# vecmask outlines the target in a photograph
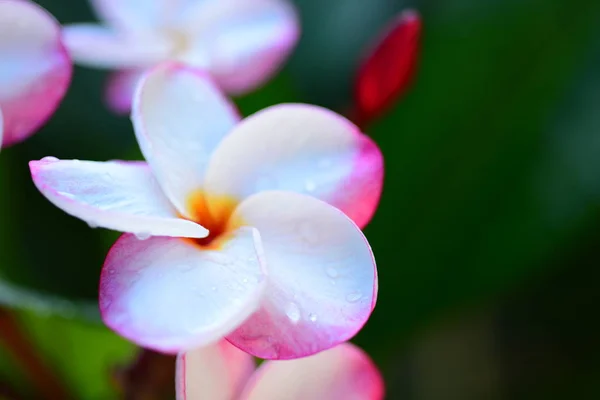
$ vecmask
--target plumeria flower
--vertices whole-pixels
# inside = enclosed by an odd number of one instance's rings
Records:
[[[26,0],[0,0],[0,145],[7,146],[24,140],[37,130],[53,113],[66,92],[71,79],[72,65],[69,57],[62,43],[60,26],[50,14],[34,3]]]
[[[218,344],[179,355],[177,359],[176,380],[177,400],[342,400],[381,400],[384,396],[384,386],[382,377],[377,368],[365,353],[357,347],[349,343],[345,343],[313,356],[295,360],[279,361],[267,361],[256,370],[252,357],[224,341]]]
[[[106,93],[108,104],[117,112],[128,112],[136,84],[144,70],[163,61],[178,61],[202,68],[210,72],[219,85],[230,94],[241,94],[252,90],[263,83],[277,70],[293,48],[299,36],[299,26],[295,10],[287,0],[91,0],[98,15],[104,21],[104,25],[90,24],[78,24],[65,27],[65,34],[67,45],[76,61],[84,65],[119,70],[109,80]]]
[[[365,324],[376,302],[377,274],[371,249],[359,228],[369,222],[378,202],[382,184],[382,158],[377,146],[346,119],[326,109],[302,104],[275,105],[241,121],[235,110],[206,73],[177,63],[160,65],[143,78],[135,96],[132,117],[138,142],[147,162],[120,162],[60,161],[52,157],[30,163],[33,179],[39,190],[57,206],[93,225],[127,232],[112,246],[103,268],[100,285],[100,308],[105,323],[123,336],[152,349],[172,353],[212,343],[226,335],[238,347],[261,358],[288,359],[316,353],[349,339]]]

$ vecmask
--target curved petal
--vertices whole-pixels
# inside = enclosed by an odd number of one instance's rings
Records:
[[[105,323],[119,334],[142,346],[166,353],[175,353],[214,343],[237,327],[257,309],[265,284],[261,249],[255,246],[261,242],[254,229],[242,228],[232,234],[219,251],[204,251],[190,242],[177,238],[153,237],[140,242],[134,235],[125,234],[115,244],[109,253],[102,271],[100,286],[100,309]]]
[[[179,354],[176,363],[176,390],[177,400],[197,400],[201,399],[220,400],[231,400],[236,398],[254,371],[255,367],[253,357],[230,344],[225,339],[212,346],[203,347],[184,353]]]
[[[264,363],[256,373],[240,398],[242,400],[298,400],[302,399],[321,400],[341,399],[348,400],[382,400],[384,396],[384,384],[381,374],[366,353],[350,343],[345,343],[316,355],[292,361],[269,361]]]
[[[199,70],[177,64],[170,63],[160,65],[147,74],[142,80],[134,97],[132,116],[137,139],[144,156],[151,166],[164,191],[181,213],[189,217],[190,213],[186,208],[186,202],[191,193],[202,188],[208,156],[220,141],[233,127],[238,121],[238,117],[233,106],[223,95],[206,74]]]
[[[221,0],[223,1],[201,2],[196,11],[189,13],[188,28],[192,37],[189,52],[183,56],[183,61],[193,62],[197,57],[198,50],[209,57],[211,72],[221,87],[229,93],[238,94],[252,90],[264,82],[276,72],[294,47],[299,37],[300,29],[295,9],[289,1],[281,0]]]
[[[124,115],[130,112],[133,97],[138,84],[145,70],[140,69],[134,69],[132,70],[125,70],[112,73],[108,78],[105,90],[105,98],[109,108],[115,113],[119,115]]]
[[[120,69],[149,67],[168,58],[172,49],[170,41],[165,37],[151,33],[129,34],[118,33],[110,29],[94,24],[75,24],[64,27],[64,33],[65,43],[71,55],[78,64],[102,68],[116,68]]]
[[[71,61],[62,43],[60,26],[52,16],[33,2],[16,0],[5,0],[0,3],[0,85],[0,103],[4,116],[4,138],[1,144],[5,146],[19,142],[25,139],[41,126],[53,113],[65,94],[71,79],[72,69]]]
[[[132,31],[151,30],[164,26],[170,19],[177,12],[180,0],[91,0],[98,15],[107,22],[120,29]]]
[[[163,194],[146,163],[140,162],[95,162],[74,160],[62,161],[52,157],[47,157],[39,161],[31,161],[30,165],[33,181],[42,194],[55,205],[69,214],[86,221],[91,225],[127,232],[135,233],[139,236],[155,235],[201,238],[208,236],[208,231],[203,227],[193,222],[179,218],[176,211]]]
[[[332,347],[353,337],[367,320],[375,305],[377,288],[377,280],[375,262],[368,243],[359,228],[340,211],[319,200],[303,195],[290,192],[271,191],[257,194],[244,201],[234,213],[233,218],[258,229],[263,241],[269,278],[266,292],[260,310],[227,338],[236,346],[260,358],[273,359],[288,359],[307,356]]]
[[[211,157],[205,183],[207,192],[217,195],[227,195],[241,199],[263,190],[276,189],[305,193],[325,201],[342,210],[362,228],[367,224],[377,207],[383,182],[383,159],[376,145],[347,120],[331,111],[315,106],[300,104],[284,104],[268,108],[242,121],[222,142]]]

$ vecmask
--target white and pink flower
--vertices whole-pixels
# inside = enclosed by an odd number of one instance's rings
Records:
[[[7,146],[23,141],[38,129],[53,113],[65,94],[71,79],[72,63],[63,45],[60,26],[50,14],[34,3],[26,0],[0,0],[0,147]]]
[[[359,348],[349,343],[344,343],[321,353],[301,359],[281,361],[266,361],[257,370],[251,356],[223,341],[218,344],[179,355],[177,360],[176,379],[177,400],[309,400],[381,400],[384,396],[384,384],[380,372],[366,354]]]
[[[376,145],[348,120],[324,108],[301,104],[275,105],[242,120],[208,75],[199,70],[169,62],[156,67],[140,83],[134,99],[132,120],[146,162],[120,162],[60,161],[52,157],[30,162],[32,177],[39,190],[58,207],[92,225],[126,232],[109,251],[100,280],[100,306],[105,324],[138,344],[164,352],[175,353],[216,342],[224,336],[237,347],[264,359],[288,359],[310,355],[344,342],[356,334],[371,314],[377,297],[377,274],[371,248],[360,230],[370,219],[378,203],[383,179],[382,155]]]
[[[92,4],[105,25],[91,24],[78,24],[65,27],[67,45],[76,61],[84,65],[120,70],[109,78],[106,93],[108,103],[117,112],[127,112],[130,108],[134,88],[144,70],[165,61],[177,61],[207,70],[221,87],[231,94],[241,94],[252,90],[262,84],[276,72],[296,44],[299,34],[299,26],[295,10],[289,0],[92,0]]]

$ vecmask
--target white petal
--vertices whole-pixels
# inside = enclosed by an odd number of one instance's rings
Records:
[[[252,381],[246,388],[239,400],[299,400],[303,399],[318,400],[332,400],[336,399],[351,400],[381,400],[384,396],[384,385],[382,377],[377,368],[364,352],[350,343],[344,343],[336,347],[312,356],[296,360],[284,361],[268,361],[263,364],[253,377]]]
[[[256,247],[260,240],[255,238],[256,230],[243,228],[233,233],[218,251],[202,251],[194,244],[183,239],[175,238],[155,237],[142,241],[129,234],[123,235],[111,249],[102,271],[100,287],[100,307],[104,322],[118,333],[142,346],[166,353],[178,353],[214,343],[238,326],[256,310],[265,286],[262,251]]]
[[[232,334],[227,337],[235,346],[260,358],[275,359],[287,359],[307,356],[332,347],[353,337],[367,320],[375,305],[377,290],[377,280],[375,264],[368,242],[356,225],[339,210],[315,198],[290,192],[271,191],[254,195],[239,205],[232,218],[259,230],[263,242],[269,279],[261,309]]]
[[[87,222],[92,226],[102,227],[142,235],[154,235],[202,238],[208,236],[208,231],[198,224],[178,217],[177,212],[165,197],[146,163],[138,162],[95,162],[74,160],[60,161],[51,156],[38,161],[29,162],[34,183],[41,193],[57,206],[66,212]]]
[[[123,30],[138,31],[144,30],[147,31],[162,27],[178,12],[180,0],[91,0],[98,15],[110,24]]]
[[[377,206],[383,182],[383,159],[377,146],[351,122],[331,111],[320,107],[301,104],[284,104],[270,107],[242,121],[218,146],[211,158],[206,176],[206,189],[208,193],[220,196],[225,195],[241,199],[264,190],[285,190],[308,194],[325,201],[342,210],[362,228],[369,221]]]
[[[231,400],[236,399],[245,384],[255,369],[253,357],[235,347],[224,339],[217,344],[200,348],[178,355],[176,366],[176,390],[177,400],[198,400],[202,399],[219,400]]]
[[[172,44],[167,38],[160,35],[148,33],[129,34],[119,33],[108,28],[93,24],[77,24],[64,27],[64,35],[65,43],[72,57],[80,64],[96,67],[125,69],[130,68],[140,68],[149,67],[168,58],[172,49]]]
[[[72,63],[62,42],[60,25],[50,14],[33,2],[16,0],[2,0],[0,4],[0,106],[3,112],[4,124],[3,145],[7,146],[22,141],[38,129],[52,114],[65,94],[71,79]]]
[[[299,35],[299,24],[295,10],[289,1],[281,0],[224,0],[200,3],[195,12],[190,10],[187,24],[191,42],[189,52],[183,56],[183,61],[194,62],[198,57],[198,52],[202,55],[201,59],[208,58],[212,75],[226,91],[237,94],[249,91],[263,83],[277,71],[297,42]]]
[[[193,192],[202,188],[206,167],[210,153],[239,120],[234,108],[218,89],[207,75],[199,70],[177,64],[164,64],[155,68],[143,78],[134,99],[132,117],[138,142],[145,157],[153,169],[156,176],[164,191],[181,213],[190,216],[185,204]]]

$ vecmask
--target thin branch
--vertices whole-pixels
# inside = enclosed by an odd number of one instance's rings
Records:
[[[38,354],[35,346],[28,337],[26,333],[21,327],[19,322],[12,312],[6,309],[0,308],[0,344],[4,346],[25,373],[30,382],[34,385],[38,393],[41,398],[51,400],[59,400],[71,398],[59,379]]]

